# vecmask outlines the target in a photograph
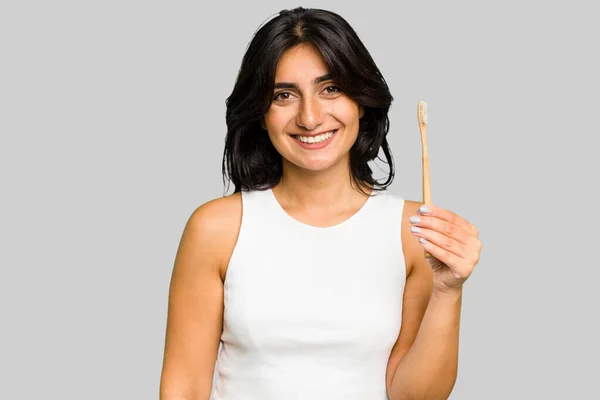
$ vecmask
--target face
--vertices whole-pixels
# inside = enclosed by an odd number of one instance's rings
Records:
[[[271,141],[284,160],[286,167],[294,166],[305,170],[320,171],[348,162],[349,151],[357,138],[359,123],[363,110],[358,104],[342,92],[328,75],[328,70],[320,54],[311,46],[301,45],[287,51],[279,61],[276,72],[275,87],[270,107],[263,120],[263,128],[267,129]]]

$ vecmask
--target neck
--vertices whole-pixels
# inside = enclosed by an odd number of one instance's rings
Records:
[[[283,159],[283,173],[280,182],[273,190],[280,199],[290,207],[315,210],[322,209],[329,209],[347,206],[365,198],[365,195],[351,178],[348,159],[341,162],[324,171],[311,171],[299,168]],[[369,187],[363,186],[362,191],[369,193]]]

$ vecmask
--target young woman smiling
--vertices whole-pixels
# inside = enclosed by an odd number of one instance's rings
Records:
[[[165,352],[160,389],[161,400],[211,398],[215,364],[219,373],[212,396],[214,400],[367,399],[372,400],[447,399],[456,380],[462,287],[480,258],[481,245],[476,228],[461,216],[435,205],[406,200],[387,191],[395,172],[386,136],[389,128],[388,111],[393,98],[381,73],[353,29],[342,17],[329,11],[299,8],[283,11],[257,31],[244,56],[235,86],[227,101],[227,133],[223,165],[224,175],[236,186],[233,194],[199,205],[186,224],[175,261],[171,283]],[[391,170],[383,183],[374,179],[368,163],[383,152]],[[434,257],[425,259],[424,249]]]

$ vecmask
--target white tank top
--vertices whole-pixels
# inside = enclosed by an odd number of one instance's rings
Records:
[[[406,278],[406,270],[401,241],[401,224],[404,199],[383,191],[368,199],[362,208],[350,218],[335,226],[323,228],[304,224],[291,217],[280,205],[271,190],[242,192],[243,212],[239,236],[228,267],[224,284],[224,318],[213,400],[330,400],[334,399],[387,400],[386,369],[391,350],[397,339],[401,325],[402,300]]]

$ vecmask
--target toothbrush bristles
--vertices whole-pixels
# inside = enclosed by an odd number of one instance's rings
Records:
[[[423,124],[427,124],[428,122],[428,103],[426,102],[421,102],[420,115],[420,120]]]

